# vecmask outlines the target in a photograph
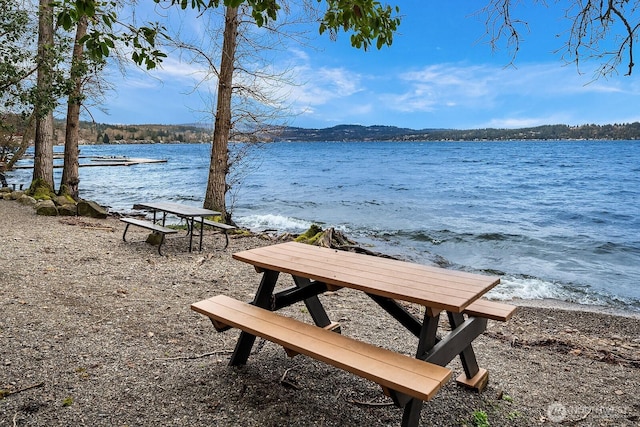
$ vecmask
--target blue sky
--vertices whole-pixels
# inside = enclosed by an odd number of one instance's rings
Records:
[[[309,46],[289,45],[286,51],[271,53],[274,68],[285,64],[294,73],[289,78],[297,84],[281,89],[288,106],[289,125],[310,128],[323,128],[340,124],[387,125],[417,129],[434,128],[515,128],[551,124],[629,123],[640,120],[639,102],[640,86],[636,74],[626,78],[624,65],[618,75],[593,80],[593,70],[600,64],[596,61],[583,63],[579,71],[574,64],[566,64],[558,51],[566,40],[569,22],[563,19],[564,12],[553,5],[548,9],[530,0],[513,11],[529,21],[529,29],[523,33],[519,54],[511,66],[511,52],[504,47],[495,52],[482,38],[485,32],[484,16],[474,14],[485,3],[464,1],[440,2],[397,0],[403,20],[392,46],[363,52],[351,47],[348,34],[339,34],[335,42],[317,34],[317,25],[312,28]],[[109,73],[116,90],[108,95],[104,106],[110,114],[93,111],[94,121],[106,123],[150,123],[175,124],[212,121],[203,110],[211,110],[205,101],[208,96],[194,90],[200,75],[198,68],[172,53],[158,70],[146,73],[131,67],[124,77],[115,72]],[[174,13],[167,18],[155,18],[173,27],[178,20]],[[203,24],[195,18],[189,18],[188,29]]]

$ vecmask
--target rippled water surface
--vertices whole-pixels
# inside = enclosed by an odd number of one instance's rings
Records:
[[[374,245],[373,249],[425,263],[435,262],[452,268],[501,274],[503,283],[492,293],[495,298],[553,298],[590,304],[603,304],[640,312],[640,143],[628,141],[583,141],[575,142],[450,142],[406,143],[367,142],[347,143],[270,143],[250,152],[240,171],[240,182],[234,185],[229,201],[237,223],[257,230],[304,231],[312,222],[339,228],[362,243]],[[111,155],[168,159],[167,163],[120,167],[81,167],[81,196],[109,205],[113,210],[129,211],[134,203],[145,200],[171,200],[200,205],[205,193],[210,145],[117,145],[81,147],[84,155]],[[10,182],[30,182],[30,170],[21,170],[10,174]]]

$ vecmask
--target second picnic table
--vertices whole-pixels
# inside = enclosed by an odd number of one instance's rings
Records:
[[[173,214],[186,220],[189,236],[189,252],[192,252],[192,243],[194,231],[194,225],[196,222],[200,224],[199,245],[199,250],[202,251],[202,246],[204,223],[205,217],[210,216],[215,216],[220,215],[220,212],[173,202],[147,202],[143,203],[137,203],[136,207],[143,209],[152,211],[153,215],[153,223],[157,223],[159,220],[157,217],[158,212],[162,214],[162,226],[165,226],[165,223],[167,214]]]
[[[452,371],[445,366],[459,355],[464,371],[457,379],[460,384],[480,390],[487,386],[488,372],[478,366],[472,342],[486,330],[487,319],[506,320],[514,313],[516,307],[481,299],[484,294],[499,283],[499,277],[474,274],[298,243],[290,242],[240,252],[233,255],[235,259],[251,264],[263,275],[253,301],[249,304],[221,295],[193,304],[192,309],[209,317],[218,331],[234,327],[242,330],[230,362],[231,366],[247,363],[256,335],[281,344],[290,355],[301,353],[354,373],[379,383],[397,406],[404,407],[403,426],[418,426],[423,400],[429,400],[450,377]],[[362,291],[419,339],[414,358],[334,333],[340,331],[339,324],[331,321],[318,297],[321,293],[346,288]],[[272,312],[301,301],[305,303],[316,327]],[[276,292],[275,288],[280,272],[292,275],[295,286]],[[446,312],[452,330],[440,339],[437,334],[441,311]],[[401,302],[410,302],[425,307],[423,319],[415,318]]]

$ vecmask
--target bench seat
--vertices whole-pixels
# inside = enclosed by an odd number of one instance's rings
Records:
[[[486,318],[499,321],[506,321],[510,319],[517,309],[517,306],[497,302],[484,299],[478,299],[464,309],[464,313],[470,316]]]
[[[229,238],[227,232],[230,230],[238,229],[235,226],[223,223],[205,219],[203,219],[202,222],[205,225],[212,227],[217,228],[223,231],[225,236],[225,249],[228,245],[229,243]]]
[[[218,296],[192,304],[191,309],[211,318],[216,328],[221,330],[227,326],[238,328],[252,335],[258,336],[281,345],[290,351],[300,353],[355,374],[380,384],[385,390],[393,390],[421,400],[430,400],[451,375],[450,369],[433,364],[353,339],[325,329],[295,320],[223,295]]]
[[[123,217],[119,219],[126,224],[123,235],[123,241],[127,242],[126,241],[126,234],[130,225],[134,225],[143,228],[151,230],[155,233],[161,234],[161,239],[158,247],[158,251],[161,256],[161,247],[164,241],[165,234],[170,234],[177,233],[177,230],[159,225],[149,221],[133,218],[127,217]]]

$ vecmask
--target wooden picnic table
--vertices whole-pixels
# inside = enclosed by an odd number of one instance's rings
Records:
[[[488,372],[478,366],[471,342],[486,330],[487,319],[508,320],[516,307],[479,299],[500,282],[498,277],[449,270],[390,259],[291,242],[242,251],[233,255],[235,259],[251,264],[263,275],[254,300],[248,305],[222,295],[193,304],[192,309],[210,317],[219,332],[233,326],[242,329],[230,365],[243,365],[247,361],[257,335],[283,345],[290,353],[302,353],[378,382],[397,405],[404,408],[403,426],[418,426],[423,401],[431,398],[449,377],[451,371],[445,366],[459,355],[464,371],[458,378],[458,383],[480,391],[487,385]],[[417,348],[411,350],[415,359],[326,331],[340,332],[339,325],[330,320],[317,295],[334,290],[348,288],[364,292],[419,339]],[[316,326],[309,325],[271,313],[298,302],[304,302]],[[292,274],[295,286],[274,293],[279,273]],[[440,338],[436,335],[441,311],[445,311],[452,330]],[[414,303],[425,307],[423,319],[417,318],[406,309],[402,302]]]
[[[152,211],[153,215],[153,224],[158,222],[157,214],[161,212],[162,216],[161,224],[164,228],[167,214],[172,214],[184,219],[187,224],[187,231],[189,235],[189,252],[192,252],[192,243],[194,231],[194,225],[196,222],[200,224],[199,243],[199,250],[202,251],[203,229],[204,221],[205,217],[220,215],[220,212],[173,202],[146,202],[144,203],[137,203],[134,207],[147,210]]]

